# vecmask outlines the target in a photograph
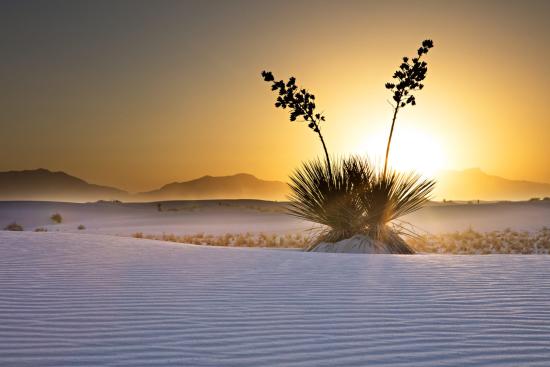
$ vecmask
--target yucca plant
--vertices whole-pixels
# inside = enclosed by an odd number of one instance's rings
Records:
[[[323,226],[319,239],[324,241],[335,242],[364,232],[363,211],[360,205],[359,197],[353,194],[353,189],[359,183],[354,181],[361,178],[349,174],[348,165],[350,160],[335,160],[329,172],[328,163],[317,160],[306,162],[291,175],[289,185],[291,190],[289,211],[292,215]]]
[[[412,92],[423,88],[423,81],[427,71],[427,64],[419,59],[433,46],[432,40],[425,40],[418,50],[418,57],[413,58],[411,63],[406,56],[398,71],[394,75],[397,83],[387,83],[386,88],[391,89],[395,103],[391,129],[387,146],[385,163],[382,171],[377,170],[365,159],[358,157],[341,158],[331,162],[325,142],[320,129],[320,123],[326,119],[321,113],[316,112],[315,96],[296,85],[296,80],[293,76],[286,82],[282,80],[276,81],[272,73],[267,71],[262,72],[263,81],[271,83],[271,89],[278,92],[275,108],[290,109],[290,122],[301,118],[308,123],[308,127],[318,134],[326,157],[326,161],[315,160],[303,163],[290,177],[290,214],[322,226],[322,230],[313,246],[321,242],[336,242],[361,234],[367,236],[376,242],[376,246],[382,245],[387,252],[408,254],[414,252],[400,237],[398,231],[388,225],[394,220],[419,209],[427,202],[434,187],[434,181],[421,179],[419,175],[388,170],[388,159],[390,146],[397,114],[399,110],[409,104],[415,105],[416,101]]]
[[[389,171],[385,173],[376,171],[367,160],[359,157],[350,157],[337,160],[333,163],[331,177],[325,164],[318,160],[305,163],[290,176],[290,213],[295,216],[322,225],[323,229],[313,246],[320,242],[335,242],[361,234],[383,243],[391,253],[413,253],[412,249],[401,239],[394,228],[388,227],[391,221],[417,210],[427,202],[435,183],[431,180],[422,179],[418,174]]]
[[[413,253],[412,249],[400,238],[397,229],[388,227],[389,223],[403,216],[419,209],[429,201],[430,195],[434,188],[435,181],[427,179],[423,179],[417,174],[389,170],[385,172],[378,172],[372,171],[371,177],[362,181],[361,185],[354,190],[358,197],[365,216],[364,222],[365,230],[369,237],[384,243],[392,253]]]

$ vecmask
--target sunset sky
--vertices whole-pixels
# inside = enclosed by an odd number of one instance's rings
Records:
[[[322,128],[331,154],[368,153],[372,158],[382,158],[391,120],[390,93],[384,88],[403,56],[413,55],[423,38],[433,38],[435,45],[426,58],[429,68],[424,90],[417,94],[417,107],[407,107],[398,119],[390,161],[397,168],[415,168],[428,175],[440,169],[482,168],[486,172],[508,178],[550,182],[550,121],[548,109],[550,94],[550,1],[479,1],[469,1],[139,1],[0,1],[0,170],[44,168],[62,170],[89,181],[135,191],[150,190],[169,182],[187,180],[208,174],[219,175],[247,172],[265,179],[284,180],[301,161],[323,155],[318,138],[302,123],[289,123],[287,112],[273,108],[274,96],[260,76],[262,69],[272,70],[277,78],[297,77],[298,83],[314,93],[328,120]]]

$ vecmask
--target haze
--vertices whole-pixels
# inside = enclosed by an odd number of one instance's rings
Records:
[[[393,1],[237,2],[172,1],[152,2],[4,1],[0,5],[0,131],[0,170],[43,168],[65,171],[87,180],[132,191],[147,191],[169,182],[186,180],[208,174],[225,175],[246,171],[267,180],[284,180],[299,162],[322,154],[318,141],[302,123],[289,124],[286,113],[273,108],[273,97],[258,75],[266,68],[282,79],[295,74],[299,83],[314,92],[328,119],[323,131],[331,152],[340,155],[366,152],[381,157],[391,118],[390,96],[384,87],[403,55],[413,54],[420,40],[431,37],[437,45],[430,54],[426,87],[418,96],[418,105],[401,113],[390,163],[398,167],[418,169],[429,175],[440,169],[482,168],[485,172],[509,178],[550,182],[550,127],[547,110],[549,75],[546,64],[550,55],[550,3],[545,1]]]

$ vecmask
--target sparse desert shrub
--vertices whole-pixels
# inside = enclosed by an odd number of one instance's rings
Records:
[[[62,223],[63,219],[60,213],[55,213],[51,215],[50,218],[51,219],[53,223],[58,224]]]
[[[76,228],[79,230],[84,230],[87,228],[82,224],[81,224]]]
[[[143,233],[141,232],[137,232],[133,234],[132,237],[137,238],[143,238]]]
[[[43,227],[38,227],[33,231],[36,232],[47,232],[47,229]]]
[[[13,222],[4,227],[5,232],[6,231],[23,231],[23,227],[15,222]]]

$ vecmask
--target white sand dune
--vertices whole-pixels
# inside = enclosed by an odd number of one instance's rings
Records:
[[[60,233],[24,233],[0,232],[0,366],[385,366],[550,366],[550,257],[505,255],[475,256],[416,255],[412,256],[325,254],[278,250],[203,247],[107,236]]]
[[[25,202],[0,202],[0,230],[15,220],[27,230],[32,230],[37,227],[43,227],[51,231],[78,232],[77,225],[84,224],[88,233],[130,235],[136,232],[151,234],[173,233],[179,235],[205,232],[218,235],[226,233],[264,232],[269,233],[289,233],[300,232],[311,227],[311,223],[298,220],[282,212],[281,204],[251,200],[223,201],[187,201],[163,203],[164,212],[158,212],[156,203],[127,203],[121,204],[99,203]],[[54,213],[60,213],[64,219],[62,224],[53,224],[49,217]],[[265,207],[265,211],[257,210]]]
[[[99,203],[19,202],[0,202],[0,229],[15,221],[29,231],[42,226],[49,231],[78,232],[77,227],[81,224],[86,227],[85,233],[110,234],[128,236],[137,232],[148,234],[161,234],[165,233],[180,235],[202,233],[218,235],[226,233],[303,233],[314,225],[292,217],[285,213],[282,203],[253,200],[213,200],[211,201],[183,201],[162,203],[164,211],[158,212],[156,203],[125,203],[121,204]],[[535,231],[545,226],[550,226],[550,202],[543,201],[470,205],[431,205],[403,218],[421,232],[439,233],[465,230],[471,228],[480,231],[504,230],[509,227],[515,230]],[[54,213],[60,213],[64,219],[62,224],[53,224],[49,217]]]

